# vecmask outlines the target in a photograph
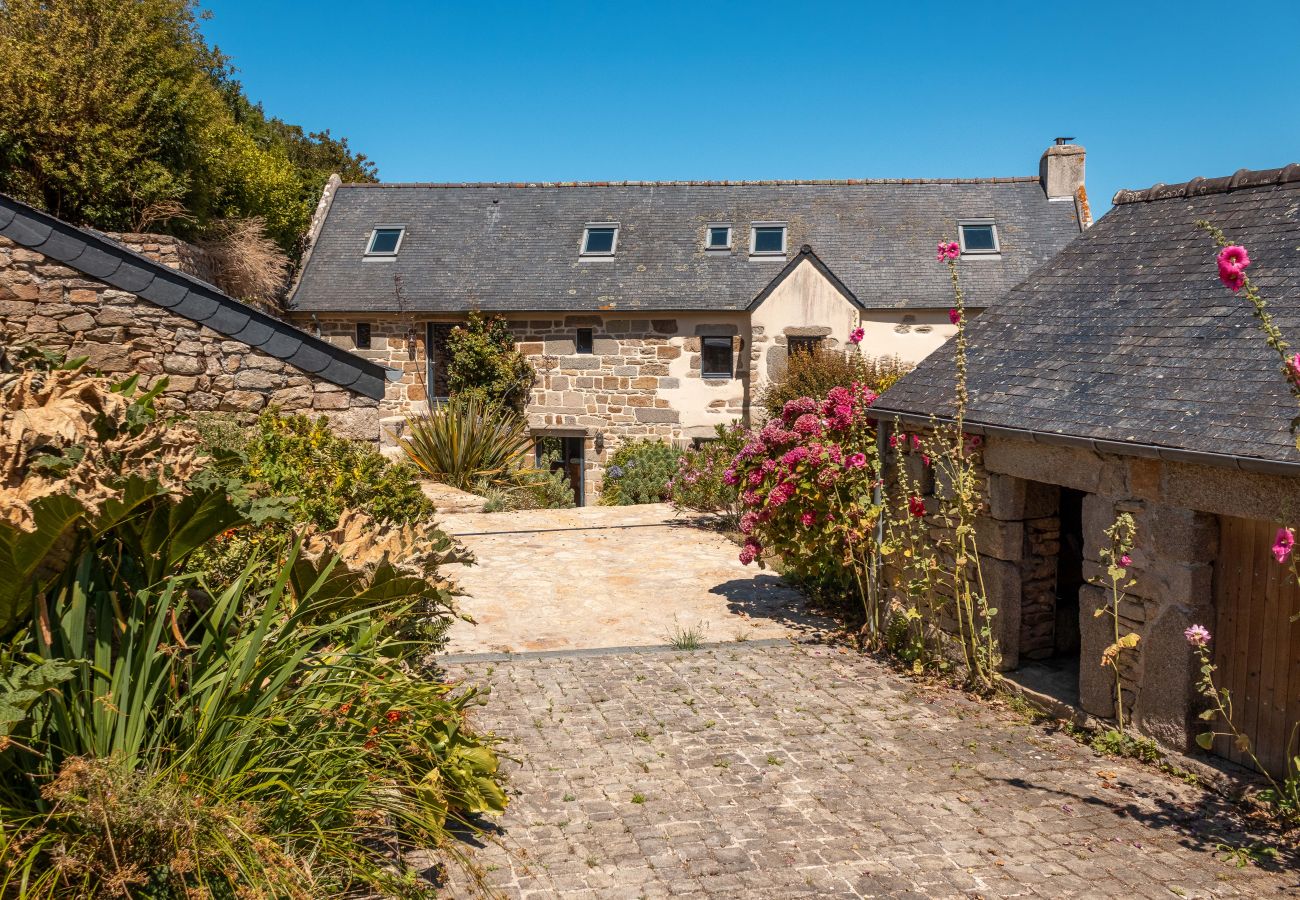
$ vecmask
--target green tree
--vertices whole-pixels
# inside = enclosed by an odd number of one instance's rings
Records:
[[[448,388],[453,397],[474,397],[501,405],[521,413],[526,406],[535,378],[535,371],[525,355],[517,350],[514,338],[505,319],[499,316],[485,317],[476,312],[471,312],[466,323],[451,329],[447,342],[448,368]]]
[[[326,177],[335,170],[351,181],[376,181],[375,165],[326,132],[314,134],[268,116],[245,96],[227,59],[203,40],[193,0],[0,0],[0,190],[75,222],[108,230],[159,229],[191,237],[218,220],[258,217],[265,221],[268,234],[286,251],[296,254]]]

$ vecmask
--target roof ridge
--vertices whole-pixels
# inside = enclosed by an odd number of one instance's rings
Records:
[[[584,181],[468,182],[429,182],[345,183],[339,186],[346,188],[418,188],[441,189],[464,188],[495,188],[629,187],[692,186],[716,186],[729,187],[760,186],[841,185],[976,184],[1036,183],[1040,181],[1038,175],[985,178],[911,178],[746,180]]]
[[[1113,205],[1200,196],[1218,193],[1224,193],[1239,189],[1300,182],[1300,164],[1292,163],[1283,167],[1263,170],[1238,169],[1233,175],[1207,179],[1199,176],[1182,183],[1169,185],[1158,183],[1147,189],[1137,190],[1122,189],[1115,194],[1112,200]]]

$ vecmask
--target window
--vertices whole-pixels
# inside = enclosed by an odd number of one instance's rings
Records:
[[[733,361],[733,343],[731,337],[705,337],[701,338],[701,373],[704,378],[732,378],[734,374]]]
[[[751,255],[784,255],[786,251],[786,226],[781,224],[754,224],[751,229]]]
[[[356,323],[355,344],[356,349],[371,349],[371,325],[368,323]]]
[[[578,328],[576,335],[576,353],[581,354],[593,354],[593,329],[589,328]]]
[[[988,221],[959,222],[960,246],[963,254],[990,254],[997,253],[1000,251],[995,224]]]
[[[732,230],[730,225],[710,225],[707,230],[706,243],[705,250],[729,250],[731,247],[731,232]]]
[[[400,226],[377,226],[372,232],[366,251],[366,256],[392,257],[396,256],[404,234],[404,228]]]
[[[792,336],[787,338],[788,352],[790,355],[799,354],[811,355],[817,351],[821,346],[824,339],[822,337],[810,336]]]
[[[616,250],[618,227],[616,223],[589,224],[585,229],[581,251],[582,256],[613,256]]]

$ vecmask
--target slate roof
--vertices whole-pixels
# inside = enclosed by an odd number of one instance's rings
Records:
[[[1250,272],[1286,335],[1300,343],[1300,164],[1281,169],[1238,172],[1235,176],[1117,193],[1112,210],[1047,265],[1011,291],[999,305],[971,320],[968,419],[977,425],[1031,432],[1039,440],[1086,443],[1104,450],[1185,458],[1255,469],[1280,470],[1300,461],[1289,426],[1298,409],[1243,295],[1233,295],[1218,282],[1213,239],[1193,223],[1206,218],[1250,251]],[[877,409],[917,417],[952,416],[952,348],[949,343],[882,395]]]
[[[976,180],[473,184],[343,185],[337,188],[290,304],[295,311],[399,311],[393,275],[400,275],[409,311],[460,312],[472,308],[503,311],[692,310],[745,310],[804,245],[808,245],[867,308],[948,307],[948,277],[933,268],[934,246],[941,238],[955,239],[958,219],[991,217],[997,222],[1003,258],[963,263],[973,303],[987,306],[1067,244],[1080,230],[1073,201],[1048,201],[1037,177]],[[784,222],[788,227],[786,259],[749,259],[749,225],[755,222]],[[614,259],[580,260],[579,247],[586,223],[619,222],[618,252]],[[363,254],[373,227],[404,224],[406,233],[396,260],[365,259]],[[733,225],[733,251],[717,254],[702,249],[708,224]]]
[[[385,368],[366,360],[230,297],[208,283],[150,259],[93,230],[76,227],[12,198],[0,193],[0,236],[55,260],[91,278],[130,293],[325,380],[377,400],[384,396]]]

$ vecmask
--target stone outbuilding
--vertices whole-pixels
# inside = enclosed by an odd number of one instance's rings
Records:
[[[952,333],[947,275],[932,266],[936,243],[943,238],[962,241],[961,264],[974,308],[986,308],[1076,237],[1090,221],[1083,186],[1084,148],[1062,143],[1043,154],[1038,175],[986,179],[428,184],[328,184],[319,206],[299,279],[288,303],[293,321],[327,340],[403,372],[389,387],[382,405],[393,429],[447,394],[443,348],[449,331],[472,310],[503,315],[539,375],[526,412],[538,445],[561,448],[580,501],[597,497],[605,460],[625,440],[648,437],[682,443],[711,438],[719,424],[748,420],[766,386],[784,367],[789,354],[819,346],[845,348],[855,328],[863,328],[862,353],[915,362],[934,350]]]
[[[160,401],[162,407],[191,412],[223,412],[249,417],[272,405],[284,412],[327,416],[337,432],[352,439],[379,441],[379,401],[384,395],[387,372],[383,367],[232,298],[192,273],[203,269],[203,252],[177,239],[158,235],[124,235],[119,239],[71,225],[9,197],[0,194],[0,321],[8,332],[43,347],[86,359],[89,367],[111,375],[141,374],[146,387],[165,376],[169,381]]]
[[[1182,632],[1195,623],[1210,628],[1220,684],[1232,691],[1237,717],[1267,767],[1284,772],[1300,717],[1300,623],[1300,591],[1269,551],[1280,525],[1300,523],[1300,457],[1290,425],[1297,411],[1277,359],[1252,317],[1251,303],[1223,288],[1217,276],[1214,241],[1195,222],[1207,219],[1250,250],[1250,271],[1286,335],[1300,336],[1300,165],[1117,193],[1112,211],[970,326],[968,432],[983,436],[981,461],[988,501],[977,533],[1006,668],[1096,716],[1115,717],[1114,674],[1098,664],[1113,636],[1111,619],[1093,615],[1110,597],[1090,581],[1105,580],[1100,556],[1105,530],[1122,511],[1133,514],[1139,531],[1131,571],[1136,581],[1120,611],[1123,630],[1141,635],[1137,650],[1124,652],[1126,718],[1141,732],[1175,748],[1187,748],[1200,730],[1197,662]],[[952,350],[945,347],[886,392],[877,407],[886,427],[917,429],[954,416]],[[1242,762],[1242,755],[1221,740],[1214,752]]]

